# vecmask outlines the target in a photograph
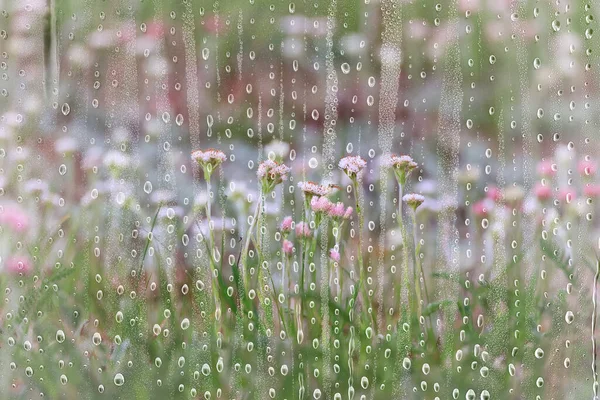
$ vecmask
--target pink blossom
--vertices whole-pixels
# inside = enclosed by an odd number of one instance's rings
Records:
[[[8,206],[0,207],[0,225],[4,226],[8,226],[13,232],[18,233],[22,233],[27,231],[29,227],[29,218],[21,208],[17,206],[10,205]]]
[[[291,229],[293,222],[292,217],[290,216],[286,216],[283,220],[281,224],[281,231],[284,232],[289,232]]]
[[[333,218],[342,218],[344,215],[345,211],[345,207],[343,203],[339,202],[337,202],[330,207],[328,211],[329,216]]]
[[[13,256],[6,261],[5,267],[8,272],[12,274],[17,275],[21,273],[26,275],[30,273],[33,268],[32,264],[29,258],[25,256]]]
[[[311,200],[311,207],[314,212],[328,212],[334,204],[324,196],[320,196],[322,197],[313,197]]]
[[[359,156],[346,156],[340,160],[338,164],[339,168],[343,170],[350,177],[358,175],[366,166],[367,162]]]
[[[552,193],[551,194],[551,189],[550,187],[546,185],[542,185],[541,183],[537,183],[535,186],[534,190],[536,197],[540,200],[546,200],[550,198]]]
[[[345,212],[345,213],[343,217],[344,219],[348,219],[352,216],[353,210],[353,208],[352,207],[348,207]]]
[[[299,238],[304,237],[310,237],[311,233],[309,226],[305,223],[304,222],[300,222],[296,224],[295,232],[296,234]]]
[[[283,241],[282,250],[286,255],[291,255],[293,251],[293,243],[287,239]]]
[[[578,165],[578,170],[581,175],[590,176],[595,175],[597,169],[597,165],[595,162],[586,160],[581,160]]]
[[[340,254],[336,249],[332,248],[331,250],[330,248],[329,254],[330,258],[336,262],[339,262],[340,260]]]
[[[555,171],[552,167],[553,164],[551,160],[545,160],[540,162],[539,162],[537,167],[538,173],[542,176],[551,176],[555,175]]]

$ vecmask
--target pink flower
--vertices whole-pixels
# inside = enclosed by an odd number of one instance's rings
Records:
[[[345,213],[343,217],[344,219],[348,219],[352,216],[353,210],[353,208],[352,207],[348,207],[345,212]]]
[[[295,231],[296,235],[300,238],[305,237],[309,237],[311,236],[311,232],[309,227],[308,224],[307,224],[303,222],[299,222],[296,226]]]
[[[332,248],[331,250],[330,248],[329,254],[330,258],[336,262],[339,262],[340,260],[340,254],[337,250]]]
[[[581,160],[578,165],[578,170],[581,175],[590,176],[595,175],[597,169],[597,165],[595,162],[586,160]]]
[[[589,184],[584,186],[583,191],[584,195],[587,197],[599,197],[600,195],[600,185],[596,184]]]
[[[283,241],[282,250],[286,255],[291,255],[293,251],[293,243],[287,239]]]
[[[540,200],[546,200],[550,198],[552,193],[551,194],[551,189],[550,187],[546,185],[542,185],[541,183],[537,183],[535,186],[534,190],[536,197]]]
[[[311,200],[311,207],[314,212],[327,212],[333,207],[333,203],[326,197],[324,196],[320,196],[322,197],[313,197]]]
[[[13,256],[6,261],[5,268],[8,272],[12,274],[17,275],[21,273],[25,275],[29,274],[32,271],[33,267],[29,258],[25,256]]]
[[[328,211],[329,216],[333,218],[342,218],[344,215],[345,211],[345,207],[343,203],[339,202],[337,202],[330,207]]]
[[[551,176],[555,175],[555,171],[552,167],[553,164],[551,160],[544,160],[544,161],[539,162],[537,167],[538,173],[542,176]]]
[[[284,218],[281,224],[281,228],[280,228],[282,232],[286,232],[286,233],[290,231],[293,223],[292,217],[290,216],[288,216]]]
[[[9,205],[10,206],[0,207],[0,225],[4,226],[8,226],[13,232],[18,233],[22,233],[27,231],[29,227],[29,218],[21,208],[17,206]]]
[[[350,178],[357,175],[367,166],[367,162],[359,156],[346,156],[340,160],[338,164],[339,168],[343,170]]]

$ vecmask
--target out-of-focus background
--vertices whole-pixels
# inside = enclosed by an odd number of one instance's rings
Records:
[[[266,213],[275,227],[288,215],[301,215],[302,200],[296,183],[308,180],[347,186],[349,181],[336,165],[343,155],[359,155],[369,163],[363,174],[365,252],[371,253],[373,288],[382,316],[387,306],[385,293],[399,283],[386,265],[397,264],[399,237],[394,226],[397,191],[392,177],[379,174],[384,154],[409,154],[419,165],[405,191],[425,195],[418,225],[429,275],[448,273],[453,280],[501,277],[514,289],[504,264],[521,262],[519,284],[540,278],[546,282],[530,295],[537,300],[523,314],[538,315],[536,306],[550,311],[528,328],[520,327],[481,346],[491,353],[498,372],[489,385],[479,365],[465,365],[476,373],[461,383],[460,398],[464,398],[470,385],[498,393],[490,398],[592,398],[594,350],[592,317],[598,231],[596,198],[600,195],[597,169],[600,80],[598,66],[597,3],[576,0],[551,2],[494,0],[421,1],[351,0],[277,2],[259,0],[183,1],[0,0],[0,261],[2,293],[0,347],[0,398],[52,398],[150,396],[219,398],[217,386],[230,398],[267,398],[250,391],[227,392],[225,380],[214,379],[217,356],[193,354],[189,371],[177,364],[187,351],[180,341],[165,349],[133,328],[152,300],[139,297],[136,270],[165,271],[169,282],[180,288],[195,263],[180,243],[208,229],[206,219],[194,224],[194,216],[210,202],[228,251],[222,257],[234,257],[258,197],[257,166],[271,154],[291,167],[289,179],[267,202]],[[210,196],[189,156],[192,149],[217,148],[227,155]],[[117,373],[151,363],[168,348],[171,372],[145,372],[117,386]],[[514,348],[495,348],[494,343],[527,335],[519,351],[527,355],[511,371],[508,360]],[[299,397],[297,376],[280,377],[277,398]],[[372,381],[368,389],[348,382],[344,374],[343,399],[353,384],[361,394],[400,396]],[[536,367],[545,384],[534,379],[531,391],[519,392],[518,378]],[[187,380],[204,365],[203,356],[212,367],[194,395]],[[416,398],[435,398],[436,392],[416,379],[407,394]],[[464,288],[441,283],[437,297],[464,298]],[[156,307],[156,315],[194,305],[175,298]],[[115,343],[115,312],[128,308],[123,330]],[[98,331],[111,346],[100,348],[87,339]],[[498,329],[507,313],[496,310],[488,329]],[[58,329],[67,335],[68,351],[56,344]],[[546,356],[538,357],[531,338],[539,340]],[[442,370],[440,381],[462,382]],[[352,203],[351,191],[341,190],[340,200]],[[558,268],[556,275],[549,272],[553,257]],[[232,386],[245,388],[247,376]],[[235,356],[224,361],[234,369]],[[148,246],[148,232],[157,240]],[[309,372],[317,380],[319,367]]]

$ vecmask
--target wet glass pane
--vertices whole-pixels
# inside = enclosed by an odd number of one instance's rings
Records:
[[[436,399],[598,399],[596,311],[599,243],[598,205],[599,97],[597,3],[578,0],[543,2],[531,0],[322,0],[300,1],[232,0],[0,0],[0,389],[0,399]]]

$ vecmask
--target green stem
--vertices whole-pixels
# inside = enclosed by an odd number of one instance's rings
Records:
[[[209,244],[208,248],[210,269],[213,276],[211,277],[211,283],[215,305],[215,315],[220,306],[219,294],[220,292],[217,278],[219,272],[216,267],[216,260],[213,255],[215,247],[214,237],[212,228],[211,211],[211,174],[205,171],[205,176],[207,193],[208,199],[205,207],[206,211],[206,215],[209,235]]]
[[[241,263],[243,271],[242,272],[245,286],[246,290],[249,290],[250,279],[247,266],[247,261],[249,248],[251,240],[252,233],[257,220],[261,211],[262,193],[261,193],[259,198],[251,224],[246,234],[246,240],[244,248],[242,254]]]

